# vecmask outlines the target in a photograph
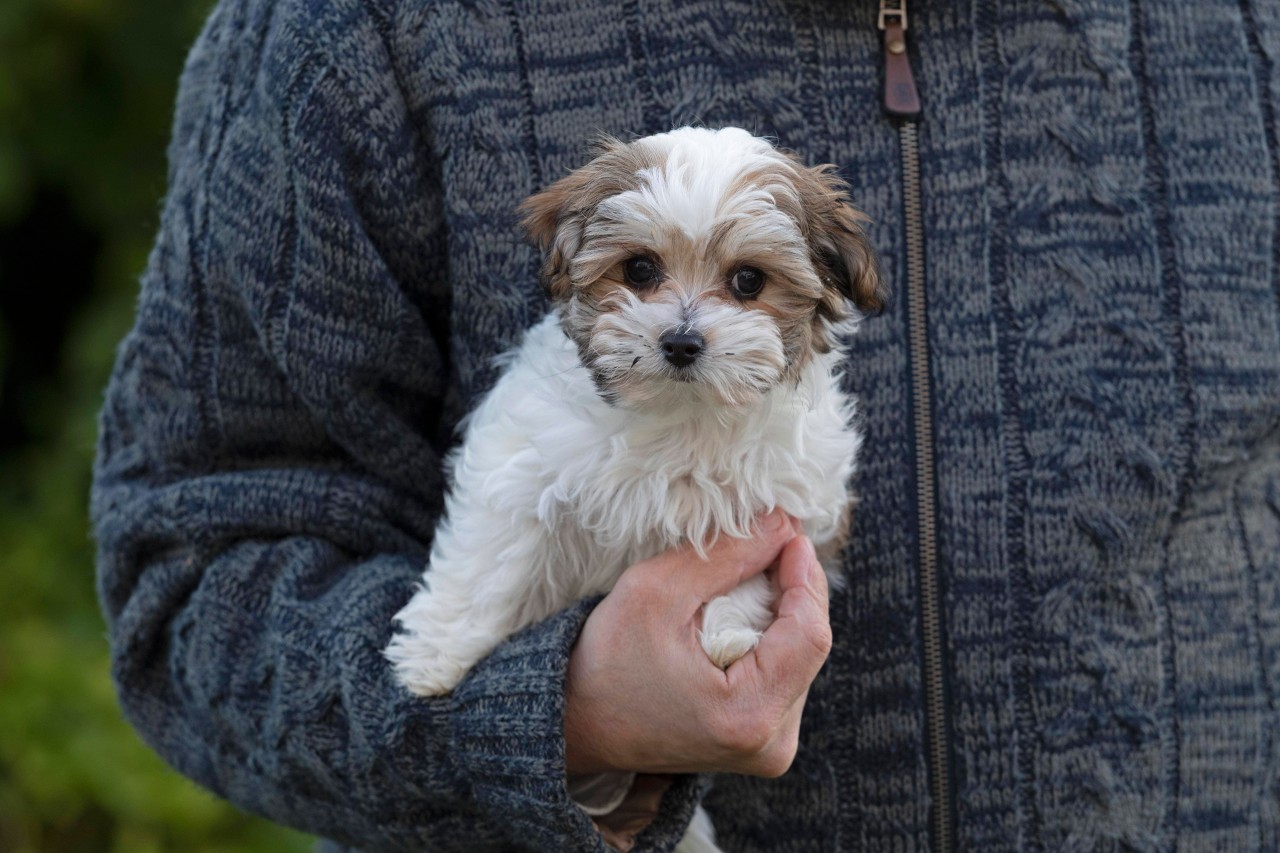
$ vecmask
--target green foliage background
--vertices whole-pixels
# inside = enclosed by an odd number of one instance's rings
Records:
[[[138,281],[156,226],[165,177],[165,153],[175,87],[185,52],[212,3],[206,0],[0,0],[0,235],[27,235],[41,199],[57,198],[72,231],[82,232],[93,256],[82,258],[87,280],[60,284],[29,276],[0,254],[0,295],[25,299],[23,316],[0,316],[0,368],[22,365],[21,324],[42,323],[58,335],[52,361],[34,380],[0,390],[15,441],[0,446],[0,851],[308,850],[311,840],[238,812],[180,777],[149,752],[122,719],[109,678],[104,628],[95,600],[86,504],[97,411],[117,343],[131,322]],[[58,252],[60,225],[45,219],[44,239]],[[74,294],[74,298],[41,301],[41,294]]]

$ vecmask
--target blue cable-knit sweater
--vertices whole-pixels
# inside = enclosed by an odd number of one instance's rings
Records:
[[[892,288],[903,291],[902,182],[896,129],[881,115],[877,2],[671,3],[562,0],[222,0],[190,55],[178,100],[163,221],[105,403],[93,495],[101,592],[122,706],[149,743],[181,772],[244,807],[344,843],[368,848],[592,850],[601,844],[564,789],[561,683],[585,604],[506,641],[451,697],[427,702],[398,691],[380,653],[427,557],[453,425],[493,380],[492,360],[544,311],[535,255],[517,232],[516,203],[579,164],[597,132],[631,137],[694,121],[768,133],[812,162],[833,162],[851,183]],[[1280,850],[1280,241],[1277,226],[1280,3],[1189,0],[912,0],[908,35],[924,108],[920,132],[950,782],[960,850]],[[831,599],[836,648],[810,695],[795,767],[779,780],[717,777],[705,801],[729,851],[914,850],[931,843],[917,569],[917,525],[904,300],[859,333],[847,367],[866,429],[846,587]],[[671,847],[703,788],[691,777],[675,784],[640,847]]]

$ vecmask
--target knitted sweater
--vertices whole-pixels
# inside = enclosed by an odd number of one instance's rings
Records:
[[[585,160],[587,143],[600,131],[628,138],[691,122],[740,125],[838,170],[851,182],[891,287],[903,290],[902,176],[895,128],[881,116],[877,3],[296,0],[222,0],[190,55],[177,105],[167,200],[136,313],[106,396],[92,499],[100,583],[121,703],[146,740],[178,770],[241,806],[343,843],[371,848],[600,850],[601,842],[565,791],[561,689],[569,651],[591,603],[580,604],[504,642],[450,697],[424,701],[398,690],[381,652],[426,560],[455,423],[494,380],[493,360],[545,311],[534,252],[518,235],[516,203]],[[950,791],[961,850],[1278,849],[1280,841],[1280,296],[1276,286],[1280,7],[1272,2],[918,0],[910,8],[911,57],[924,105],[920,138]],[[902,298],[856,335],[847,370],[866,428],[846,587],[831,596],[835,650],[808,697],[798,757],[780,780],[716,776],[704,798],[727,850],[912,850],[930,846],[927,756],[906,313]],[[705,784],[680,778],[638,847],[665,850],[677,841]]]

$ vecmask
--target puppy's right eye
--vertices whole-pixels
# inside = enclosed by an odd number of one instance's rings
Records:
[[[637,256],[626,261],[624,267],[624,274],[627,284],[633,287],[642,288],[651,287],[659,280],[660,272],[656,263],[649,258],[642,256]]]

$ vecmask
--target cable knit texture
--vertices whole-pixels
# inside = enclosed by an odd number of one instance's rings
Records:
[[[427,556],[455,424],[494,379],[493,360],[545,311],[534,251],[520,241],[515,205],[583,161],[593,135],[639,136],[689,122],[742,126],[839,170],[851,183],[893,289],[903,290],[902,202],[896,130],[880,116],[877,4],[524,0],[222,0],[193,49],[181,81],[162,224],[105,403],[93,495],[101,592],[122,706],[148,742],[180,771],[244,807],[357,848],[599,850],[602,844],[564,789],[563,674],[589,601],[504,642],[449,698],[426,701],[398,691],[380,652]],[[1280,13],[1272,2],[920,0],[911,4],[912,57],[925,108],[920,133],[950,745],[960,850],[1274,850],[1280,842],[1280,292],[1276,285]],[[780,780],[716,777],[704,799],[727,850],[743,851],[913,850],[929,848],[905,307],[901,298],[856,336],[847,373],[867,430],[846,587],[831,600],[836,646],[807,703],[799,756]],[[708,785],[690,776],[673,786],[639,849],[671,849]]]

